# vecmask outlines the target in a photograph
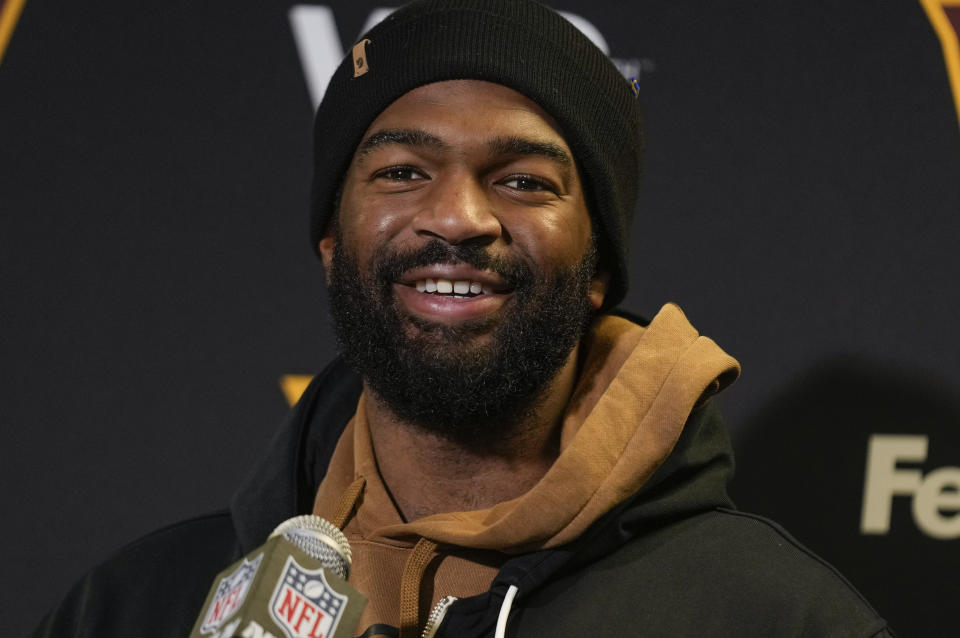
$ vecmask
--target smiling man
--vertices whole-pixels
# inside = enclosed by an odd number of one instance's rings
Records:
[[[355,633],[366,638],[378,636],[889,636],[885,623],[843,578],[769,521],[734,510],[725,489],[733,468],[729,442],[711,397],[738,376],[739,364],[693,328],[676,306],[666,306],[649,322],[633,322],[610,312],[627,291],[627,245],[641,162],[641,127],[636,95],[605,56],[561,16],[540,5],[520,0],[434,0],[406,5],[364,36],[336,72],[316,116],[312,242],[323,262],[343,358],[318,375],[277,437],[263,464],[236,496],[229,512],[181,524],[142,540],[91,574],[41,629],[48,635],[186,635],[215,573],[261,543],[279,521],[311,511],[343,529],[353,549],[352,584],[370,599]]]
[[[338,216],[318,246],[329,274],[331,302],[344,352],[371,389],[376,421],[395,423],[399,431],[426,432],[465,444],[465,450],[503,448],[498,455],[526,456],[513,439],[520,432],[535,447],[548,442],[569,397],[575,377],[576,346],[594,312],[602,305],[605,285],[597,269],[591,222],[575,162],[554,120],[532,101],[504,86],[471,79],[433,83],[408,92],[384,110],[370,126],[345,175]],[[516,490],[518,485],[496,483],[489,490]]]

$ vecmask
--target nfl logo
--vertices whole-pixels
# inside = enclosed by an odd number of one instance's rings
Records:
[[[222,578],[212,599],[200,630],[203,633],[210,633],[215,631],[235,612],[242,606],[264,555],[262,553],[251,562],[245,558],[240,566],[230,574]]]
[[[336,592],[329,585],[323,569],[310,570],[302,567],[290,556],[287,560],[270,602],[270,613],[274,620],[284,631],[289,638],[327,638],[333,635],[347,602],[347,596]]]

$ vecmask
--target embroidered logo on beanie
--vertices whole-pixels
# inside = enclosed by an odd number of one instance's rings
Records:
[[[368,39],[363,39],[353,46],[352,56],[354,67],[354,78],[359,77],[365,74],[369,71],[369,66],[366,57],[366,45],[371,41]]]

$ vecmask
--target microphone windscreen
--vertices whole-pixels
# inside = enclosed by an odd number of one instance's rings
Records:
[[[331,570],[344,580],[348,580],[352,557],[352,553],[345,535],[334,525],[321,517],[313,515],[302,515],[283,522],[271,533],[269,538],[281,536],[291,542],[309,555],[321,562],[325,568]]]

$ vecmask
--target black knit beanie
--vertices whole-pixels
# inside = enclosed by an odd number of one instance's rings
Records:
[[[610,270],[611,280],[603,306],[608,309],[622,300],[628,285],[629,229],[637,194],[641,163],[642,139],[640,111],[632,86],[603,53],[567,20],[549,8],[527,0],[420,0],[398,9],[364,35],[334,72],[315,119],[311,238],[315,250],[337,206],[337,192],[354,152],[371,122],[395,100],[418,86],[446,80],[479,79],[507,86],[532,99],[556,119],[580,169],[588,208],[598,233],[600,264]]]

